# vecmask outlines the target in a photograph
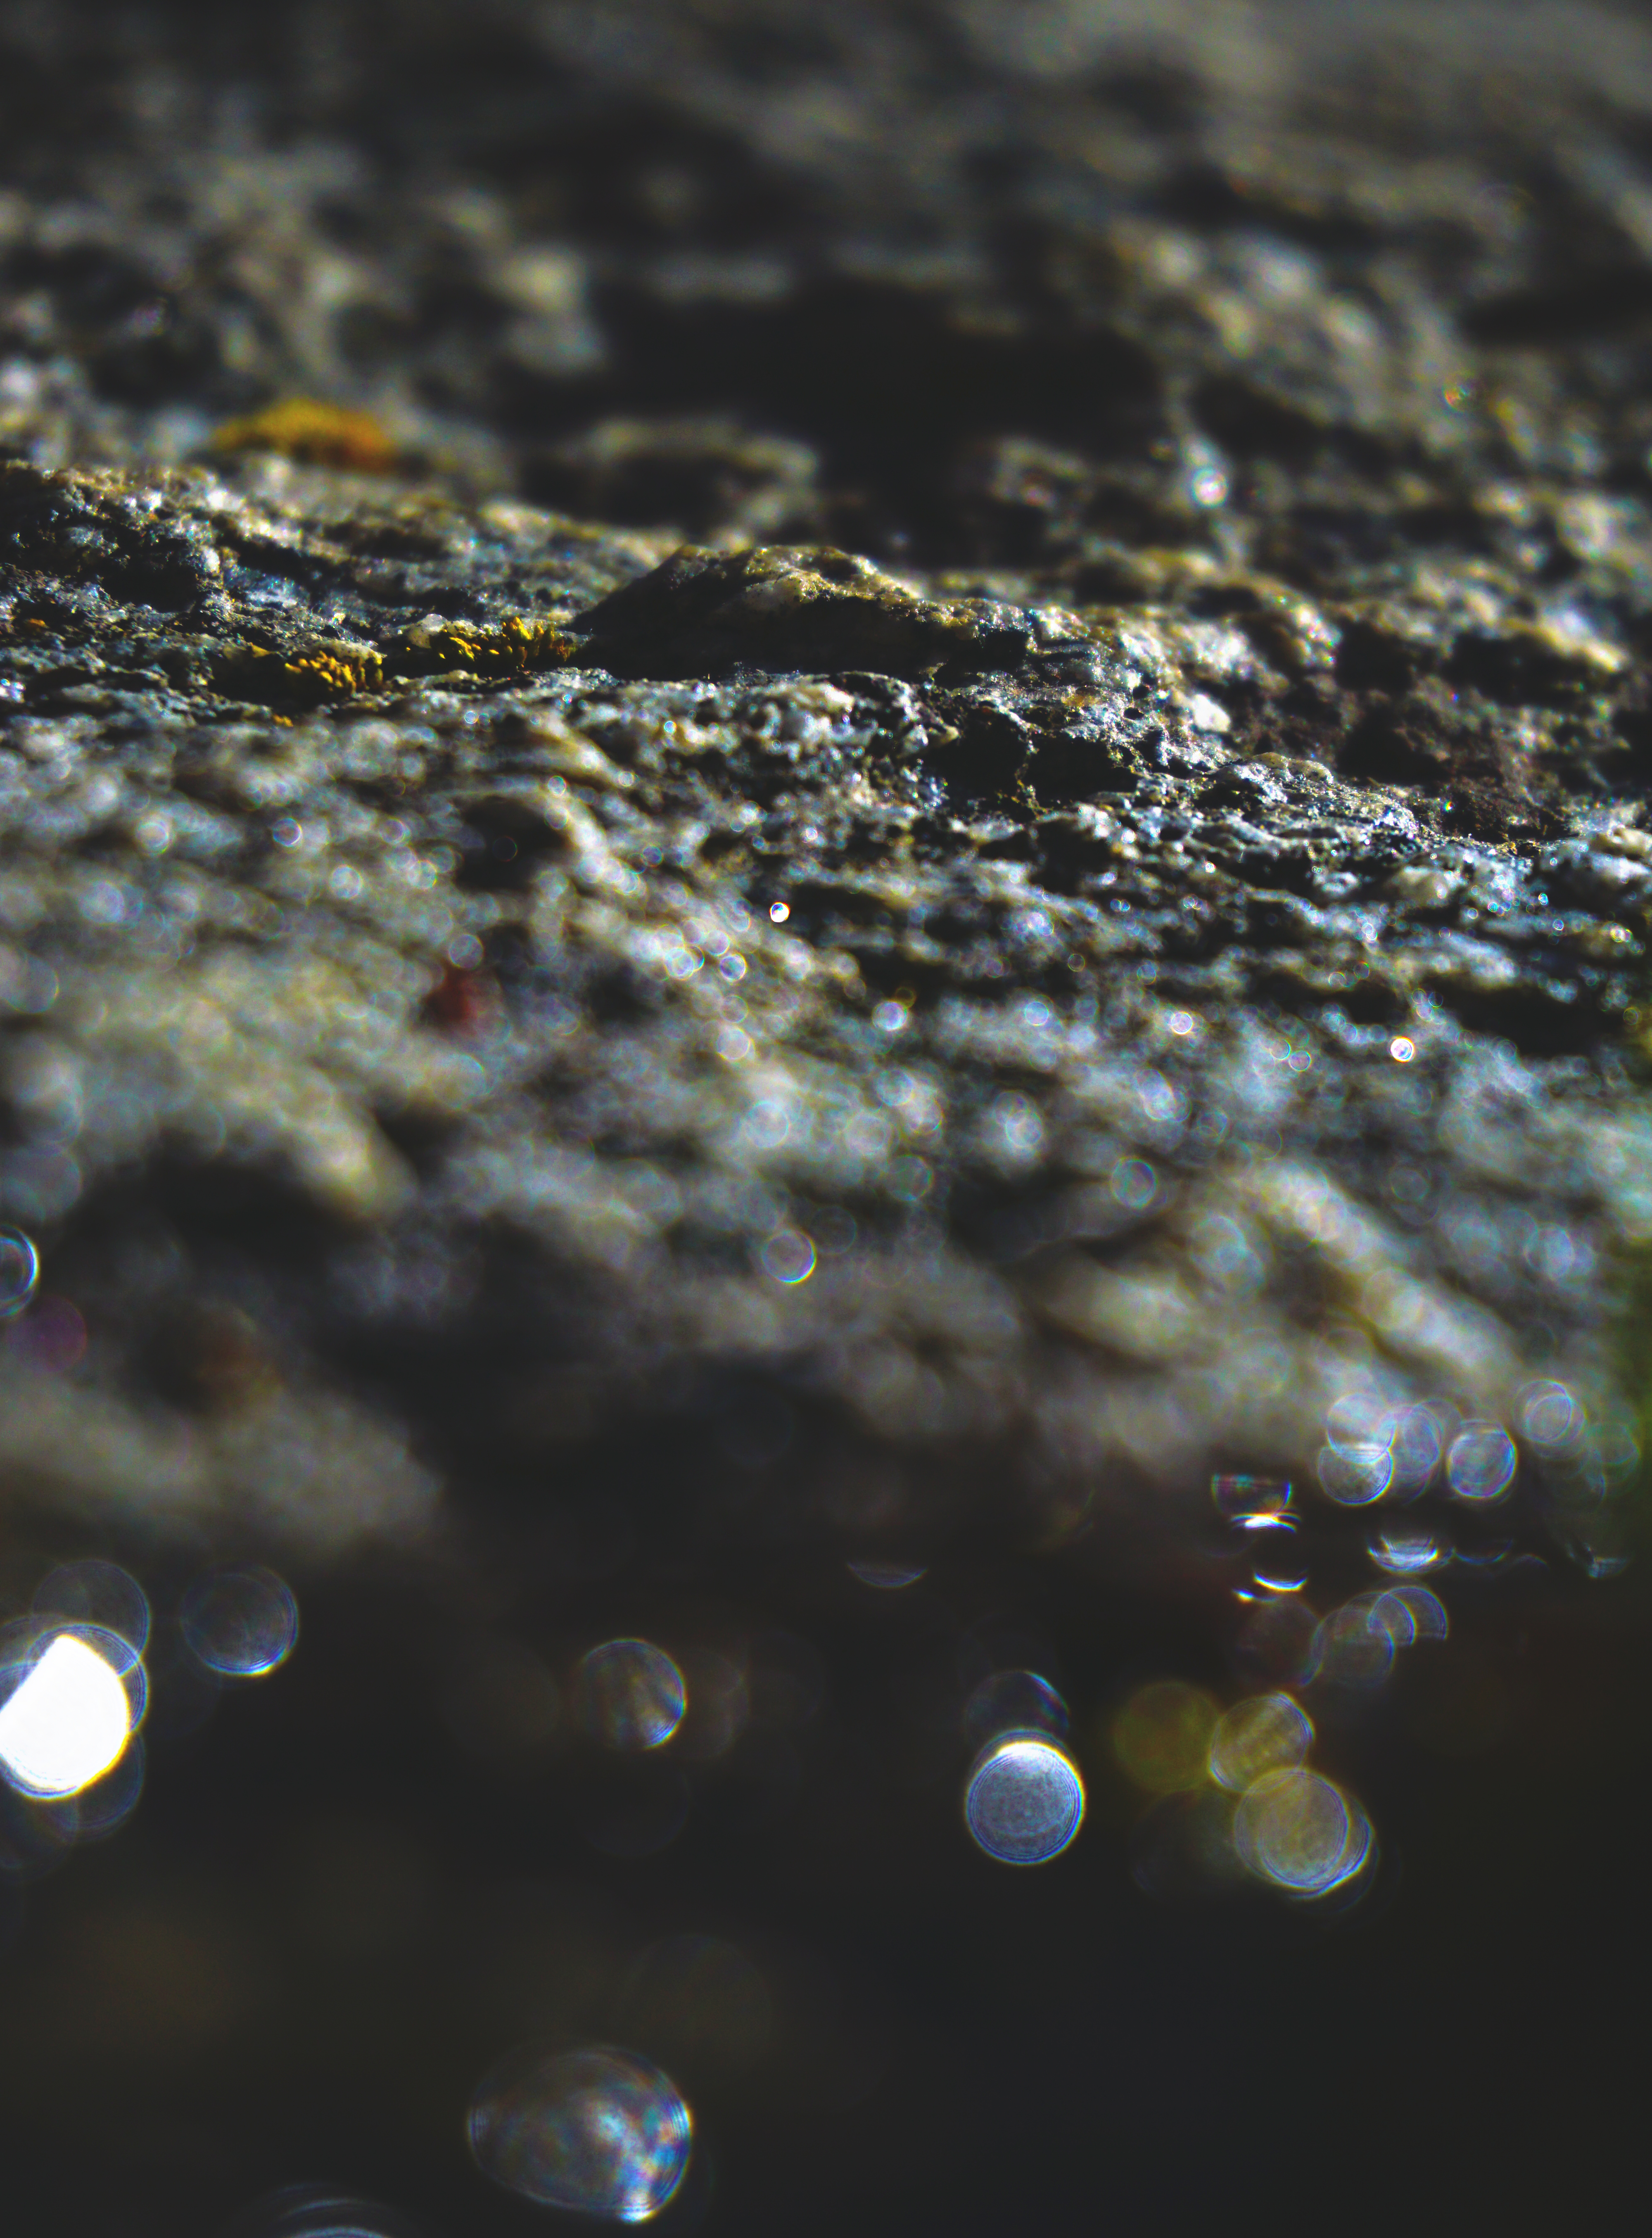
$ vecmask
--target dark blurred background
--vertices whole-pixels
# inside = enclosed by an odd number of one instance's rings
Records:
[[[211,1702],[164,1645],[192,1556],[137,1524],[116,1544],[30,1520],[4,1553],[15,1602],[52,1559],[103,1551],[143,1575],[158,1614],[146,1794],[121,1831],[8,1884],[0,2137],[10,2221],[65,2238],[204,2237],[269,2187],[322,2177],[396,2205],[437,2234],[527,2232],[545,2217],[483,2182],[465,2152],[463,2109],[488,2063],[523,2035],[635,2043],[683,2083],[699,2125],[695,2171],[667,2226],[733,2234],[1290,2228],[1616,2228],[1632,2211],[1641,2130],[1651,1692],[1644,1587],[1534,1571],[1452,1586],[1452,1640],[1415,1656],[1377,1703],[1328,1714],[1317,1760],[1362,1798],[1383,1855],[1365,1903],[1330,1918],[1183,1871],[1171,1803],[1150,1812],[1114,1765],[1109,1720],[1138,1683],[1168,1676],[1232,1692],[1227,1551],[1193,1533],[1128,1590],[1085,1540],[1052,1557],[966,1533],[908,1590],[870,1592],[826,1548],[747,1512],[710,1542],[672,1440],[652,1432],[596,1454],[546,1512],[475,1496],[437,1552],[294,1573],[304,1634],[289,1668]],[[0,11],[0,441],[37,460],[189,458],[222,418],[296,392],[372,409],[424,473],[617,523],[826,538],[885,559],[982,567],[1085,562],[1086,535],[1138,547],[1228,533],[1285,567],[1335,569],[1351,538],[1423,533],[1383,502],[1459,367],[1496,354],[1544,459],[1588,437],[1629,487],[1646,480],[1652,38],[1641,10],[798,4],[408,5],[15,7]],[[964,1836],[958,1701],[984,1671],[1025,1664],[1064,1689],[1091,1804],[1082,1840],[1040,1871],[993,1865]],[[567,1738],[568,1672],[594,1639],[634,1631],[671,1648],[704,1703],[743,1678],[743,1732],[618,1783]],[[1404,306],[1416,350],[1359,386],[1293,308],[1293,246]],[[1184,493],[1204,440],[1251,476],[1235,525],[1208,525]],[[1223,304],[1248,288],[1276,335],[1241,379],[1224,357]],[[487,1440],[448,1394],[433,1459]]]

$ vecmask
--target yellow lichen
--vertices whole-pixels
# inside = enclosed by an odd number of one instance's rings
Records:
[[[381,656],[371,648],[330,643],[294,657],[255,646],[236,646],[219,665],[216,679],[221,689],[234,696],[267,705],[292,704],[318,705],[376,688],[383,680],[384,665]]]
[[[391,657],[397,672],[414,674],[461,671],[488,677],[516,675],[566,662],[573,650],[573,641],[552,621],[511,616],[495,627],[468,625],[430,618],[409,629]]]
[[[370,414],[313,399],[290,398],[224,424],[215,432],[213,447],[224,453],[268,451],[307,463],[377,473],[391,472],[398,461],[397,446]]]

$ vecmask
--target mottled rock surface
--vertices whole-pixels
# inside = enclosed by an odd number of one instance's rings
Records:
[[[1631,1308],[1652,1228],[1652,1109],[1645,1093],[1652,621],[1652,37],[1635,10],[925,5],[383,6],[0,11],[0,1212],[41,1244],[45,1294],[0,1346],[0,1456],[17,1606],[47,1559],[91,1546],[173,1583],[223,1549],[280,1563],[318,1617],[316,1656],[241,1783],[184,1731],[153,1855],[29,1945],[5,2084],[42,2170],[72,2129],[62,2076],[89,2059],[109,2134],[55,2228],[196,2228],[258,2184],[332,2165],[476,2230],[519,2227],[460,2164],[457,2108],[498,2046],[534,2029],[646,2043],[723,2125],[727,2229],[840,2228],[1061,2228],[1092,2203],[1080,2143],[976,2162],[959,2122],[1086,2124],[1105,2072],[1125,2229],[1277,2212],[1249,2179],[1257,2094],[1189,2082],[1210,2165],[1184,2152],[1177,2047],[1098,2047],[1049,1984],[1109,1982],[1142,1899],[1067,1880],[1043,1930],[992,1905],[959,1862],[958,1705],[983,1672],[1061,1660],[1102,1844],[1124,1855],[1107,1706],[1143,1674],[1226,1689],[1302,1672],[1209,1496],[1213,1474],[1294,1480],[1315,1608],[1367,1587],[1381,1456],[1440,1548],[1468,1674],[1385,1708],[1317,1706],[1347,1778],[1373,1782],[1448,1888],[1411,1955],[1416,2002],[1484,1890],[1473,1784],[1511,1855],[1536,1808],[1499,1748],[1556,1792],[1596,1720],[1596,1837],[1648,1727],[1631,1621],[1643,1346]],[[664,1639],[701,1699],[741,1701],[681,1776],[685,1836],[654,1837],[547,1742],[570,1660],[611,1631]],[[774,2027],[693,2033],[681,2010],[736,1988],[639,1991],[639,1947],[711,1923],[759,1951]],[[1297,1945],[1238,1942],[1185,1994],[1190,2032],[1224,2042],[1286,1970],[1323,2043],[1333,1996]],[[1255,2070],[1318,2089],[1288,2018],[1269,2017]],[[1174,1938],[1120,1991],[1123,2033],[1151,2031]],[[879,1596],[845,1561],[931,1566],[913,1599]],[[1037,2089],[1004,2048],[1032,2031],[1058,2048]],[[1516,1470],[1506,1498],[1470,1494],[1500,1434]],[[1503,1861],[1489,1904],[1512,1921],[1536,1883]],[[832,1943],[836,1989],[819,1983],[784,1937]],[[1323,2103],[1325,2168],[1360,2149]]]

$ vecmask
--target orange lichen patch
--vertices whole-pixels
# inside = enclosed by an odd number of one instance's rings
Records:
[[[514,675],[564,663],[574,651],[574,642],[554,622],[511,616],[496,627],[478,627],[431,619],[411,628],[395,648],[391,659],[398,672],[413,674],[465,671],[488,677]]]
[[[269,451],[307,463],[375,473],[391,472],[398,462],[397,446],[375,420],[364,412],[311,399],[292,397],[223,424],[214,433],[213,447],[222,452]]]
[[[295,657],[253,646],[237,646],[221,661],[216,677],[220,689],[236,697],[270,705],[287,704],[316,705],[351,697],[376,688],[383,680],[383,659],[369,648],[331,644]]]

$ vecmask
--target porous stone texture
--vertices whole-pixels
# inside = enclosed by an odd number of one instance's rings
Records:
[[[488,1467],[531,1473],[660,1415],[757,1412],[798,1526],[932,1543],[971,1520],[1060,1536],[1087,1522],[1174,1543],[1224,1466],[1311,1479],[1331,1404],[1439,1399],[1520,1431],[1520,1390],[1536,1375],[1583,1392],[1623,1469],[1633,1449],[1614,1379],[1615,1261],[1652,1225],[1652,1149],[1623,1023],[1640,979],[1651,842],[1633,795],[1568,786],[1543,722],[1620,739],[1633,662],[1616,638],[1549,620],[1450,626],[1438,583],[1397,585],[1380,611],[1204,553],[1150,553],[1153,596],[1098,604],[1068,576],[891,573],[827,546],[684,548],[544,513],[257,458],[218,468],[2,470],[7,633],[8,1209],[70,1257],[106,1204],[218,1176],[314,1222],[314,1255],[281,1283],[282,1373],[216,1406],[209,1435],[180,1441],[131,1425],[148,1511],[212,1515],[319,1546],[428,1519],[435,1486],[404,1446],[470,1467],[465,1416],[488,1423]],[[107,1453],[133,1406],[132,1333],[202,1288],[202,1240],[109,1289],[83,1391],[23,1375],[3,1436],[31,1480],[81,1500],[130,1499]],[[1529,1521],[1587,1561],[1609,1553],[1610,1506],[1573,1513],[1571,1453],[1558,1507],[1533,1467]],[[220,1226],[225,1311],[272,1279]],[[1432,674],[1400,693],[1350,680],[1405,647]],[[453,1363],[435,1384],[393,1365],[414,1330]],[[1501,698],[1459,684],[1466,647],[1509,682]],[[390,1421],[357,1420],[368,1352]],[[1395,774],[1401,752],[1440,758],[1438,782]],[[874,1495],[845,1490],[875,1453]]]

